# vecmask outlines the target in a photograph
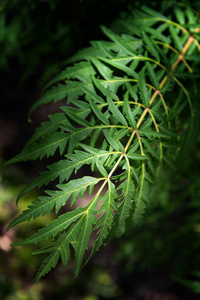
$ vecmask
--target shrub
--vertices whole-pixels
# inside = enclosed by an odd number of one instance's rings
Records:
[[[153,200],[151,195],[156,186],[159,191],[159,179],[163,173],[180,166],[195,136],[197,120],[195,108],[195,90],[190,84],[197,85],[199,62],[199,32],[198,13],[188,6],[181,7],[173,6],[163,14],[145,6],[138,10],[134,9],[130,14],[115,22],[112,29],[101,27],[108,40],[92,42],[90,47],[79,52],[67,61],[70,65],[47,84],[41,96],[31,109],[30,113],[39,106],[52,101],[56,102],[66,99],[66,105],[60,106],[61,112],[49,116],[49,121],[43,122],[20,153],[6,163],[17,163],[23,161],[41,159],[60,154],[60,159],[47,167],[39,176],[22,191],[17,200],[35,188],[39,188],[60,179],[55,190],[45,190],[46,196],[41,196],[9,225],[8,229],[20,223],[50,212],[54,209],[57,217],[30,237],[12,244],[16,246],[37,243],[46,239],[50,239],[50,245],[37,250],[34,254],[48,253],[35,278],[35,282],[55,267],[60,258],[64,265],[68,264],[73,249],[75,253],[75,277],[79,274],[84,259],[89,260],[101,246],[113,238],[122,236],[126,231],[127,226],[134,228],[144,217]],[[93,195],[86,205],[77,207],[76,203],[79,196],[82,198],[86,194]],[[90,253],[86,259],[84,255],[88,247],[92,232],[95,239]],[[89,164],[92,175],[81,175]],[[72,208],[68,212],[64,207],[68,200]],[[105,195],[100,194],[106,189]],[[95,186],[95,193],[91,194]]]

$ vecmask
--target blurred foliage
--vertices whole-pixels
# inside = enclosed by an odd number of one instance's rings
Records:
[[[55,55],[53,65],[51,65],[49,73],[54,72],[56,68],[55,63],[58,63],[64,56],[68,47],[71,43],[70,37],[68,33],[69,29],[69,25],[64,25],[58,17],[54,15],[54,9],[57,1],[2,1],[0,9],[0,29],[1,33],[0,40],[1,53],[0,60],[0,68],[8,71],[12,66],[12,62],[16,63],[16,58],[18,63],[24,67],[23,74],[21,81],[27,80],[28,77],[34,73],[42,62],[44,58],[49,56],[49,61],[51,58],[51,54]],[[45,63],[49,63],[48,59]]]
[[[199,253],[200,245],[200,183],[199,171],[200,161],[200,137],[198,137],[198,141],[190,151],[188,156],[183,163],[182,173],[175,174],[164,174],[160,179],[159,190],[153,190],[154,201],[149,207],[148,214],[141,224],[124,237],[119,240],[117,250],[115,254],[116,261],[123,266],[123,277],[127,278],[135,274],[145,273],[150,271],[153,274],[160,270],[160,273],[165,275],[176,281],[185,285],[196,293],[199,293],[199,283],[194,275],[199,277],[200,263],[200,257]],[[191,295],[184,298],[184,294],[182,299],[193,299]],[[185,280],[182,278],[188,278],[191,280]],[[133,284],[132,289],[136,288]]]
[[[98,13],[88,13],[96,10],[96,3],[92,0],[78,1],[80,0],[69,1],[53,0],[49,1],[45,0],[19,0],[11,1],[7,0],[0,3],[0,46],[1,50],[0,61],[0,69],[7,71],[12,70],[13,64],[18,64],[24,70],[19,81],[23,82],[39,71],[40,76],[42,70],[42,75],[40,79],[43,82],[56,73],[70,55],[79,49],[88,45],[91,39],[99,39],[102,35],[99,26],[109,24],[116,18],[121,10],[125,10],[132,1],[128,0],[116,0],[102,1],[98,3]],[[112,14],[109,13],[112,9]]]

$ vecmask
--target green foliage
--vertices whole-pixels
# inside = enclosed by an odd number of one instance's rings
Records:
[[[195,281],[183,279],[182,278],[178,278],[174,276],[172,278],[177,281],[191,289],[195,292],[195,293],[200,294],[200,283],[199,279],[200,277],[200,273],[198,272],[197,272],[193,275],[197,275],[195,276],[197,279]]]
[[[122,236],[126,231],[127,224],[134,226],[139,223],[153,200],[151,193],[163,171],[175,167],[192,142],[195,126],[195,113],[193,97],[190,91],[190,84],[196,80],[194,76],[198,70],[199,64],[198,54],[200,49],[198,14],[187,6],[183,8],[176,7],[171,15],[166,16],[147,7],[142,7],[140,11],[133,10],[132,14],[116,22],[113,30],[101,27],[108,40],[92,42],[90,47],[79,52],[67,62],[75,64],[68,67],[55,77],[45,88],[41,96],[31,109],[30,113],[41,105],[66,99],[66,105],[61,107],[61,112],[50,116],[48,121],[42,123],[21,152],[6,163],[15,163],[23,161],[41,159],[59,154],[61,159],[48,166],[40,175],[21,192],[17,200],[32,189],[43,187],[59,178],[56,190],[46,190],[46,195],[40,197],[9,225],[8,229],[20,223],[55,210],[55,219],[30,237],[12,244],[16,246],[37,243],[46,239],[50,239],[50,246],[36,250],[34,254],[49,253],[36,275],[35,282],[55,267],[60,258],[64,265],[68,264],[73,249],[75,254],[75,276],[79,275],[88,247],[90,251],[89,260],[101,246],[112,238]],[[85,165],[91,166],[92,176],[81,176]],[[77,198],[88,198],[86,206],[77,206]],[[67,201],[71,206],[70,212],[66,210]],[[74,179],[73,174],[77,172],[78,178]],[[91,234],[94,241],[91,248]]]
[[[47,66],[51,60],[51,66],[45,68],[41,78],[38,77],[38,81],[44,81],[58,71],[58,63],[64,60],[65,50],[71,44],[70,29],[70,25],[66,23],[65,25],[61,15],[57,22],[55,22],[56,17],[55,6],[59,4],[59,0],[46,1],[46,0],[35,1],[23,0],[2,0],[0,3],[0,46],[1,50],[0,63],[0,68],[3,73],[6,74],[13,72],[13,67],[18,68],[19,76],[19,83],[24,83],[39,70],[42,68],[41,60]],[[38,19],[38,15],[43,17]],[[50,58],[54,56],[54,61]]]

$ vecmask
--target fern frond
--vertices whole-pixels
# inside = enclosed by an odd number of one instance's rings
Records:
[[[83,217],[77,221],[73,224],[71,226],[66,232],[66,230],[61,233],[56,241],[50,247],[41,249],[37,251],[33,252],[33,254],[40,254],[44,253],[51,252],[51,253],[44,261],[38,271],[37,274],[34,279],[34,282],[36,282],[46,274],[53,268],[55,267],[58,262],[59,258],[61,258],[63,264],[65,267],[68,263],[70,259],[70,243],[73,247],[74,245],[74,241],[78,240],[77,239],[83,223]]]
[[[137,192],[135,198],[136,206],[135,204],[135,209],[134,213],[133,218],[134,223],[138,223],[141,219],[144,214],[144,212],[146,208],[146,203],[148,200],[148,188],[149,186],[146,180],[145,175],[146,171],[144,163],[142,165],[142,170],[140,180],[140,188]]]
[[[42,139],[37,142],[29,144],[25,147],[24,148],[22,152],[14,157],[14,158],[10,159],[7,163],[17,163],[23,161],[32,160],[36,160],[37,158],[42,159],[46,156],[47,157],[53,156],[58,148],[59,148],[60,154],[61,156],[63,154],[67,144],[69,137],[65,135],[66,134],[60,132],[56,132],[46,137],[45,140]]]
[[[191,143],[191,138],[196,135],[195,110],[193,106],[193,98],[190,94],[190,82],[198,77],[199,61],[199,28],[198,17],[189,7],[185,7],[185,11],[175,8],[171,15],[166,15],[144,6],[139,10],[133,10],[133,14],[116,23],[116,30],[101,27],[108,40],[92,42],[90,47],[75,54],[67,63],[77,63],[69,66],[48,83],[41,96],[31,108],[31,112],[43,104],[65,100],[67,104],[61,107],[62,113],[57,113],[49,117],[49,121],[43,122],[21,152],[6,163],[15,163],[28,160],[33,160],[60,154],[60,160],[50,165],[31,183],[19,194],[17,201],[28,192],[35,188],[40,188],[59,178],[59,183],[56,190],[47,190],[45,196],[39,197],[9,225],[8,229],[18,224],[55,210],[55,215],[60,215],[36,233],[24,240],[14,243],[17,246],[41,242],[46,239],[52,238],[50,246],[37,250],[35,254],[49,253],[36,276],[35,282],[54,268],[60,259],[65,266],[69,263],[72,247],[75,253],[75,276],[78,276],[84,260],[85,252],[89,250],[88,261],[103,244],[112,238],[120,236],[126,232],[127,224],[134,226],[141,222],[151,203],[151,190],[156,184],[161,170],[174,168]],[[92,200],[88,199],[86,207],[76,207],[77,199],[92,193]],[[79,170],[84,171],[85,165],[89,165],[94,176],[79,176]],[[60,210],[67,202],[71,203],[71,210],[60,214]],[[91,250],[90,243],[90,236],[95,231],[95,241]],[[106,186],[106,191],[103,197],[101,193]],[[78,178],[72,179],[75,173]]]
[[[71,201],[71,205],[74,205],[80,193],[83,196],[86,190],[89,186],[93,186],[98,183],[100,179],[98,179],[91,177],[86,176],[79,179],[72,180],[65,184],[60,184],[56,187],[60,190],[53,191],[47,190],[46,193],[49,196],[43,196],[38,198],[39,201],[34,201],[31,206],[27,207],[30,209],[24,211],[20,216],[19,216],[9,225],[9,229],[14,226],[25,221],[29,221],[32,218],[36,218],[40,215],[44,215],[51,212],[54,207],[57,214],[61,207],[65,205],[67,201],[70,197],[72,195]]]
[[[82,223],[81,229],[78,240],[75,243],[75,255],[76,253],[75,260],[75,276],[77,277],[80,271],[83,258],[86,249],[88,249],[88,245],[91,233],[92,233],[93,229],[93,225],[95,224],[96,220],[95,216],[97,208],[97,203],[99,195],[98,193],[92,200],[85,211],[83,225]]]
[[[50,237],[55,237],[58,233],[67,228],[74,222],[83,216],[87,208],[83,208],[79,207],[77,209],[71,212],[68,212],[60,216],[55,220],[51,221],[46,227],[41,229],[36,233],[26,239],[22,240],[11,245],[16,246],[25,245],[33,243],[37,243],[42,240],[47,239]]]
[[[134,192],[135,188],[133,180],[131,178],[130,170],[127,175],[127,179],[117,188],[120,189],[122,194],[121,195],[122,199],[117,212],[115,220],[116,236],[120,236],[125,232],[126,226],[126,220],[129,216],[133,207],[132,203],[134,198]]]
[[[67,80],[68,79],[82,79],[80,80],[84,81],[84,78],[87,83],[89,77],[96,74],[96,72],[90,63],[84,61],[74,65],[75,66],[69,67],[64,70],[50,81],[48,83],[43,90],[45,90],[54,84],[58,82]]]

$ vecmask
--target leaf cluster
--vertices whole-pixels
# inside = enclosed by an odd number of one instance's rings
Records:
[[[187,89],[188,81],[194,81],[199,64],[199,31],[198,14],[186,5],[183,13],[182,8],[176,7],[172,15],[166,16],[145,6],[139,11],[134,10],[131,15],[116,22],[114,31],[102,26],[106,40],[92,42],[90,47],[80,51],[68,60],[69,65],[47,84],[41,96],[33,106],[30,112],[42,105],[52,101],[57,102],[66,98],[66,105],[61,106],[61,112],[49,116],[49,121],[43,122],[30,139],[20,154],[11,159],[8,163],[15,163],[23,161],[41,159],[59,154],[61,159],[50,165],[31,183],[21,192],[17,200],[32,189],[43,187],[59,178],[59,183],[54,190],[46,190],[46,195],[38,198],[9,225],[8,229],[18,224],[55,210],[57,218],[29,238],[15,243],[16,246],[39,242],[46,239],[50,240],[50,246],[37,250],[34,254],[48,254],[37,274],[35,282],[54,268],[60,259],[64,265],[68,264],[73,249],[75,254],[75,277],[79,274],[86,250],[90,249],[89,259],[107,241],[114,237],[118,237],[125,233],[127,222],[136,225],[143,218],[146,208],[151,204],[151,191],[162,169],[174,169],[181,154],[185,153],[191,143],[195,125],[195,112],[191,95]],[[83,169],[85,165],[90,166],[93,176],[83,176],[73,179],[72,175]],[[90,194],[91,198],[84,207],[76,205],[79,198],[85,197],[89,199]],[[64,209],[68,201],[71,206],[70,212]],[[91,235],[94,241],[91,247]]]

